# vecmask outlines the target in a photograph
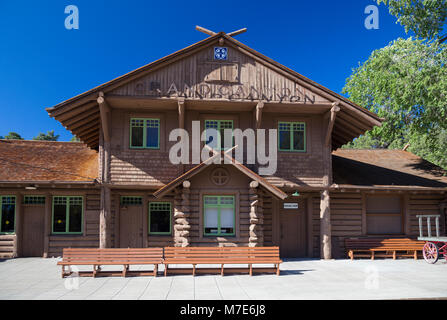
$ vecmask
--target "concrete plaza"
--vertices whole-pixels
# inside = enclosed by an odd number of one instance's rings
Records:
[[[447,262],[439,261],[433,266],[422,260],[403,259],[399,260],[334,260],[326,261],[309,259],[299,260],[287,260],[281,266],[281,276],[271,275],[228,275],[224,276],[216,275],[179,275],[151,277],[105,277],[93,278],[89,277],[61,278],[61,268],[56,265],[58,259],[20,258],[8,260],[0,260],[0,299],[120,299],[197,299],[225,300],[292,299],[400,299],[423,298],[447,298]],[[83,271],[91,268],[78,268]]]

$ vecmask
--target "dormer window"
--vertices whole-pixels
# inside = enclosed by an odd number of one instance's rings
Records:
[[[160,119],[144,118],[132,118],[130,121],[130,148],[153,149],[159,149],[160,141]]]

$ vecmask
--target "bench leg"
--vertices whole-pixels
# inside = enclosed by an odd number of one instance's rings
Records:
[[[418,259],[417,254],[417,250],[415,250],[414,253],[414,260],[417,260]]]
[[[375,252],[373,250],[371,253],[371,260],[374,260],[375,256]]]
[[[393,251],[393,260],[396,260],[396,251]]]
[[[163,265],[165,266],[164,271],[164,276],[166,277],[167,276],[168,268],[168,264]]]
[[[224,264],[222,264],[221,267],[221,276],[224,276]]]
[[[95,279],[97,272],[96,265],[93,265],[93,276]]]
[[[62,265],[62,278],[66,277],[65,276],[65,267],[66,266]]]
[[[253,272],[252,268],[252,264],[249,264],[249,275],[252,276]]]
[[[280,274],[280,266],[279,262],[276,266],[276,275],[279,276]]]
[[[195,276],[196,270],[196,266],[197,265],[193,264],[193,276]]]
[[[129,266],[127,265],[123,265],[123,269],[122,274],[123,277],[126,277],[126,274]]]
[[[348,252],[348,256],[352,261],[354,259],[354,255],[352,250],[349,250]]]
[[[154,267],[154,272],[153,276],[156,277],[158,273],[158,264],[155,264]]]

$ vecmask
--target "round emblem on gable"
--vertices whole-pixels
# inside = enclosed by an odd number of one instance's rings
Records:
[[[227,170],[223,168],[217,168],[213,170],[211,174],[211,181],[215,184],[219,186],[221,186],[227,184],[230,178]]]

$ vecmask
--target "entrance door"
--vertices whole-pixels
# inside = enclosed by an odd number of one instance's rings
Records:
[[[301,202],[298,205],[298,209],[294,208],[290,209],[284,209],[284,205],[282,203],[279,211],[280,219],[280,253],[282,257],[291,258],[306,257],[306,230],[305,203]]]
[[[45,206],[23,206],[23,225],[22,248],[22,256],[27,257],[42,257],[44,249],[44,224]]]
[[[143,248],[143,209],[142,205],[131,205],[120,208],[120,233],[119,244],[121,248]]]

